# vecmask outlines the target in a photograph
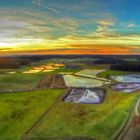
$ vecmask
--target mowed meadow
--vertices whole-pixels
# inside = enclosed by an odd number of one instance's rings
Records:
[[[46,140],[53,140],[51,139],[62,140],[66,138],[79,137],[81,137],[94,138],[98,140],[110,140],[115,139],[115,138],[122,130],[123,125],[125,124],[128,119],[134,105],[134,102],[138,99],[138,95],[136,94],[132,95],[132,94],[127,95],[123,93],[112,94],[112,91],[108,90],[105,101],[101,104],[92,105],[90,104],[81,104],[71,103],[59,102],[57,106],[52,109],[41,121],[28,135],[29,140],[44,140],[45,138],[49,138]]]
[[[0,97],[0,139],[3,140],[20,140],[22,136],[38,119],[44,112],[56,102],[63,93],[65,91],[61,90],[46,90],[42,91],[38,91],[14,93],[15,94],[1,94]]]

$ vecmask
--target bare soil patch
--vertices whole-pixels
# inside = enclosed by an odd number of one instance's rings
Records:
[[[41,79],[37,84],[35,88],[36,89],[47,89],[47,88],[51,89],[60,88],[58,89],[65,88],[66,88],[66,86],[63,76],[59,74],[54,74],[56,75],[49,75],[45,76],[42,78]]]

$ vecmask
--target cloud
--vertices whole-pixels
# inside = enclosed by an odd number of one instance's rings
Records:
[[[19,21],[18,21],[8,18],[2,17],[4,18],[0,18],[0,27],[12,27],[10,26],[15,27],[19,27],[19,28],[27,26],[27,23]]]
[[[128,29],[129,28],[131,28],[135,27],[135,23],[131,23],[127,24]]]
[[[114,20],[96,20],[96,22],[97,26],[95,31],[87,34],[78,34],[79,28],[83,22],[81,24],[81,20],[73,18],[74,17],[57,17],[40,12],[35,12],[31,10],[19,9],[16,10],[19,12],[14,12],[10,10],[6,10],[0,11],[1,15],[0,16],[0,28],[1,32],[0,33],[0,47],[11,48],[12,45],[12,51],[17,51],[30,50],[30,51],[34,50],[38,51],[39,50],[45,50],[43,49],[52,50],[63,49],[65,48],[74,50],[74,48],[80,41],[81,47],[86,46],[85,48],[80,48],[80,44],[78,49],[83,49],[83,51],[86,49],[96,49],[93,47],[98,47],[99,43],[101,45],[111,45],[115,48],[117,48],[113,45],[123,45],[122,49],[127,47],[125,45],[138,46],[140,45],[140,35],[138,34],[121,34],[115,33],[114,28],[114,27],[116,23]],[[136,48],[133,50],[137,50],[140,48]],[[12,13],[12,15],[10,14],[8,13]],[[91,47],[93,48],[89,48],[89,46]],[[85,20],[84,23],[86,22]],[[83,32],[83,27],[82,30]],[[55,36],[56,33],[56,38]]]
[[[10,52],[19,53],[24,53],[28,51],[31,53],[41,53],[41,52],[45,54],[45,53],[54,54],[80,54],[106,54],[136,54],[140,53],[139,45],[140,43],[140,36],[138,35],[126,35],[128,36],[118,35],[117,34],[113,36],[96,37],[95,35],[82,36],[84,37],[78,36],[68,36],[62,37],[58,39],[42,39],[36,38],[36,42],[34,38],[30,39],[25,38],[21,39],[16,39],[18,38],[6,40],[8,39],[6,37],[5,40],[5,44],[2,44],[1,42],[0,46],[5,46],[5,50],[1,50],[4,52],[6,52],[6,48],[8,50],[12,46],[12,50],[9,50]]]
[[[91,45],[87,44],[83,44],[85,45],[79,44],[70,44],[70,47],[69,48],[65,48],[51,49],[29,50],[15,50],[17,51],[13,50],[9,52],[15,54],[48,54],[46,55],[53,54],[62,54],[60,55],[65,54],[63,55],[70,54],[136,54],[140,53],[140,51],[135,51],[137,50],[132,47],[134,46],[127,46],[111,45],[105,45],[89,44]],[[0,50],[1,53],[6,53],[4,54],[8,53],[9,55],[8,51],[1,52]],[[80,48],[82,49],[79,49]]]
[[[140,46],[140,35],[128,34],[123,35],[125,34],[118,34],[112,33],[112,35],[108,34],[104,35],[105,36],[100,36],[94,33],[92,34],[90,34],[86,36],[81,36],[83,37],[79,36],[80,37],[76,36],[75,37],[73,36],[69,36],[61,38],[57,40],[59,44],[59,42],[64,42],[65,44],[69,44],[69,43],[73,44],[77,44],[77,42],[80,42],[82,44],[101,44],[106,45],[104,44],[109,45],[124,45],[122,46],[127,45],[136,46]]]
[[[99,25],[98,27],[97,25],[96,33],[104,34],[107,33],[114,31],[113,30],[107,26],[103,26]]]
[[[89,11],[92,9],[86,10],[90,5],[90,4],[84,8],[84,3],[79,3],[81,4],[76,3],[74,8],[69,5],[65,7],[58,3],[58,8],[56,3],[55,6],[51,3],[47,3],[47,0],[32,0],[33,6],[32,8],[20,8],[15,10],[14,8],[6,9],[0,9],[0,40],[1,40],[0,44],[0,48],[5,48],[6,50],[1,49],[1,53],[2,51],[10,50],[12,45],[12,50],[10,51],[20,52],[24,51],[41,52],[44,50],[51,53],[56,52],[61,52],[62,51],[67,53],[71,51],[74,53],[80,53],[85,51],[85,53],[96,53],[103,52],[101,53],[122,52],[127,52],[131,51],[136,53],[139,49],[140,43],[140,34],[125,34],[125,32],[119,32],[117,24],[119,23],[112,13],[107,12],[109,11],[104,12],[104,10],[101,12],[97,10],[97,12]],[[124,25],[125,29],[129,30],[128,28],[136,27],[134,22],[128,22]],[[96,3],[101,6],[100,3]],[[70,8],[67,10],[65,9]]]
[[[97,22],[97,26],[96,31],[92,34],[95,36],[102,37],[106,36],[110,36],[114,34],[113,31],[114,31],[112,27],[114,24],[115,26],[115,21],[111,20],[102,20],[98,21],[95,22]]]
[[[45,3],[44,2],[43,0],[32,0],[32,3],[40,7],[50,11],[51,12],[56,13],[54,14],[59,14],[61,13],[57,10],[49,6]]]
[[[118,24],[124,28],[132,28],[136,27],[136,24],[133,22],[121,22]]]
[[[13,51],[12,50],[12,48],[0,48],[0,53],[5,52]]]
[[[103,26],[111,26],[115,24],[116,23],[112,20],[101,20],[97,22],[99,23],[98,24],[102,25]]]
[[[55,17],[46,13],[37,11],[37,12],[27,9],[19,9],[15,10],[18,12],[14,12],[13,9],[2,9],[4,10],[0,10],[0,31],[1,29],[0,36],[0,37],[3,42],[2,38],[25,38],[29,39],[31,38],[35,40],[37,39],[35,38],[43,38],[47,39],[54,38],[58,38],[69,34],[73,35],[78,31],[77,29],[80,25],[81,23],[77,19],[69,17]]]

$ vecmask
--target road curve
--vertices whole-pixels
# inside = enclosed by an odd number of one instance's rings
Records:
[[[123,130],[118,137],[118,138],[115,139],[117,140],[140,140],[140,137],[139,133],[140,129],[135,128],[134,129],[131,125],[135,117],[139,117],[140,115],[140,95],[137,99],[137,100],[134,105],[133,109],[129,117],[129,119],[125,126]],[[138,137],[139,139],[135,138]],[[138,134],[137,132],[138,130]]]
[[[140,109],[140,97],[136,104],[135,108],[135,112],[136,116],[140,116],[139,107]]]

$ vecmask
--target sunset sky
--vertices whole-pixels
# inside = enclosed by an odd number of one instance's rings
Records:
[[[0,0],[0,55],[7,54],[140,54],[140,0]]]

